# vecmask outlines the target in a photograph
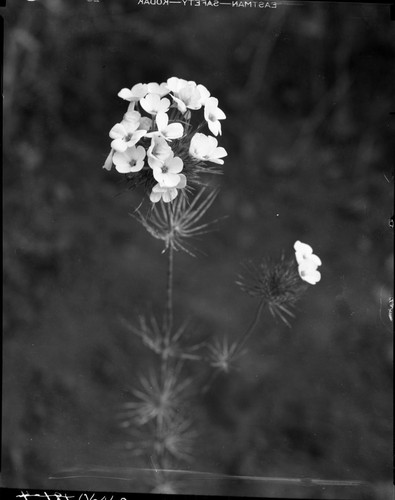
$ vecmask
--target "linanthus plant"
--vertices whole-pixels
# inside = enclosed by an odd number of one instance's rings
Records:
[[[219,174],[228,152],[218,144],[217,137],[222,135],[221,121],[226,118],[217,101],[203,85],[172,76],[165,82],[138,83],[131,88],[123,88],[117,95],[129,103],[121,121],[110,129],[111,148],[103,167],[107,170],[114,169],[124,177],[130,188],[142,190],[143,201],[131,215],[141,224],[152,237],[164,241],[163,252],[167,252],[167,273],[166,294],[163,317],[159,319],[156,314],[140,315],[136,324],[123,320],[128,329],[140,339],[143,345],[157,357],[158,362],[138,377],[138,384],[132,391],[134,400],[124,405],[119,414],[121,426],[128,430],[130,439],[125,446],[136,455],[150,459],[148,464],[154,468],[149,486],[153,492],[172,493],[177,491],[173,465],[191,458],[193,453],[193,441],[197,435],[189,409],[196,388],[191,377],[185,374],[185,364],[195,362],[207,363],[212,372],[201,391],[207,391],[218,372],[228,373],[238,358],[244,354],[244,347],[258,322],[263,307],[267,306],[272,315],[279,318],[289,325],[288,316],[293,316],[292,309],[306,288],[301,279],[313,285],[321,279],[317,267],[322,264],[310,246],[300,242],[295,242],[296,270],[295,260],[285,261],[284,257],[277,263],[263,261],[258,266],[248,262],[236,282],[244,292],[260,299],[254,319],[236,341],[231,341],[226,336],[198,344],[188,343],[188,323],[175,327],[173,298],[174,292],[173,278],[175,252],[182,251],[195,256],[190,240],[211,230],[215,221],[205,222],[204,217],[218,195],[218,190],[211,190],[206,181],[206,174]],[[143,213],[143,203],[148,204],[148,209]]]

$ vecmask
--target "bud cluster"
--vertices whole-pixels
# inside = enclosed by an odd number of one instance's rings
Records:
[[[110,131],[111,149],[103,167],[110,171],[113,165],[118,172],[127,176],[134,186],[142,184],[148,191],[151,202],[155,203],[161,200],[166,203],[173,201],[178,195],[179,190],[184,190],[190,183],[197,182],[198,175],[203,172],[215,173],[216,169],[206,165],[206,161],[221,166],[227,153],[223,147],[218,147],[218,142],[215,137],[198,132],[203,126],[207,126],[210,132],[215,136],[221,135],[221,120],[226,118],[225,114],[218,106],[218,100],[202,85],[172,76],[166,82],[160,83],[136,84],[130,89],[124,88],[118,93],[119,97],[129,102],[129,106],[121,122],[114,125]],[[192,122],[193,112],[203,109],[204,120],[196,126]]]

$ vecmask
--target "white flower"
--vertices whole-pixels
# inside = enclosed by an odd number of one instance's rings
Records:
[[[201,108],[201,95],[197,87],[195,82],[187,82],[178,92],[173,95],[173,98],[177,105],[178,110],[183,114],[189,109],[196,110]]]
[[[182,113],[186,113],[188,109],[196,110],[202,107],[210,96],[210,92],[201,84],[197,85],[194,81],[187,81],[176,77],[172,77],[167,80],[167,86],[172,95],[174,101],[177,105],[178,110]]]
[[[132,122],[125,118],[121,123],[117,123],[110,131],[109,135],[114,140],[111,142],[111,146],[115,151],[124,152],[128,148],[134,146],[147,132],[147,130],[138,130],[139,123],[134,120]]]
[[[170,92],[167,86],[166,82],[159,84],[155,82],[152,82],[147,84],[148,92],[151,94],[157,94],[162,97]]]
[[[179,174],[183,168],[183,163],[182,159],[178,157],[174,157],[173,151],[171,151],[169,155],[162,164],[157,164],[152,168],[154,177],[161,187],[171,188],[176,187],[179,183],[181,178]]]
[[[146,153],[144,147],[140,145],[140,146],[128,148],[125,152],[115,152],[113,158],[113,162],[117,171],[124,174],[132,172],[138,172],[143,168],[144,164],[144,160]]]
[[[163,164],[165,160],[172,152],[171,148],[163,137],[156,135],[154,135],[151,140],[151,144],[147,151],[148,163],[151,168],[159,167]]]
[[[317,255],[313,254],[313,250],[311,246],[307,244],[303,243],[298,240],[294,245],[295,253],[295,257],[297,261],[298,265],[298,271],[301,278],[305,281],[311,284],[315,284],[321,279],[321,275],[317,268],[322,265],[321,259]]]
[[[134,102],[138,101],[145,96],[148,92],[148,86],[145,84],[140,83],[135,85],[130,89],[124,88],[118,93],[119,97],[123,99],[134,103]]]
[[[186,185],[186,178],[184,174],[179,174],[180,180],[178,184],[174,187],[169,188],[161,186],[159,183],[154,186],[150,195],[151,202],[156,203],[162,199],[166,204],[172,201],[177,197],[178,193],[178,189],[183,189]]]
[[[223,164],[224,162],[221,158],[228,155],[226,151],[223,147],[217,147],[218,142],[215,138],[211,136],[207,136],[201,133],[196,133],[192,138],[190,145],[189,153],[194,157],[201,160],[206,161],[210,161],[219,164]]]
[[[140,100],[140,104],[144,110],[151,114],[151,115],[155,115],[159,112],[166,113],[171,105],[170,100],[166,98],[161,98],[159,94],[150,93]]]
[[[218,99],[213,97],[209,97],[206,101],[204,107],[204,116],[210,130],[215,136],[221,135],[221,125],[219,121],[226,118],[225,114],[218,106]]]
[[[175,77],[172,77],[167,79],[167,88],[174,94],[178,95],[178,92],[188,83],[186,80]],[[191,83],[193,82],[188,82]]]
[[[158,112],[156,116],[156,123],[158,130],[154,132],[147,134],[147,137],[152,137],[156,135],[160,135],[165,139],[169,141],[182,137],[183,133],[184,133],[184,129],[181,123],[173,123],[169,124],[169,118],[167,114],[162,112]]]

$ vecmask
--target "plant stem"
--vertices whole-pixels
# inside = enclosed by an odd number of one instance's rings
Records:
[[[264,305],[266,301],[262,300],[259,305],[258,307],[254,318],[250,325],[245,332],[238,343],[238,344],[233,356],[239,353],[241,349],[251,335],[255,327],[258,322]]]
[[[265,300],[262,300],[259,305],[256,312],[253,320],[237,344],[235,349],[231,357],[233,359],[239,354],[242,348],[252,333],[259,320],[262,310],[265,304]],[[211,376],[209,380],[203,388],[202,390],[202,394],[205,394],[209,389],[213,382],[216,378],[220,372],[219,370],[214,372]]]
[[[168,351],[173,323],[173,285],[174,263],[174,250],[172,245],[170,244],[168,248],[168,261],[167,274],[166,297],[166,302],[164,318],[163,344],[164,348],[161,354],[161,383],[164,384],[165,377],[170,368],[169,364]],[[164,437],[164,424],[163,420],[157,417],[156,422],[156,436],[159,441],[159,445],[158,449],[154,451],[155,458],[161,469],[166,469],[166,453],[162,445],[162,441]],[[161,478],[163,482],[165,478]]]
[[[170,338],[173,323],[173,289],[174,255],[174,249],[170,243],[168,254],[168,261],[167,284],[166,295],[167,299],[166,301],[165,324],[165,341],[167,344]]]

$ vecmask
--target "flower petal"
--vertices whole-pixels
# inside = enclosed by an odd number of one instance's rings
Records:
[[[125,100],[130,101],[132,100],[132,93],[130,89],[124,88],[118,93],[118,95],[119,97]]]
[[[112,162],[114,151],[115,150],[111,149],[109,155],[108,155],[102,168],[106,169],[106,170],[110,171],[112,167]]]
[[[174,102],[178,105],[177,106],[178,110],[183,114],[187,111],[187,107],[184,102],[184,101],[174,96],[173,97]]]
[[[313,250],[311,246],[302,242],[298,240],[294,243],[294,248],[296,252],[304,253],[308,254],[312,254],[313,252]]]
[[[123,119],[122,121],[127,123],[128,124],[138,125],[135,127],[137,128],[140,122],[141,116],[141,114],[137,111],[128,109],[126,113],[124,114]]]
[[[184,132],[184,128],[183,128],[182,124],[177,122],[178,123],[173,123],[167,126],[162,132],[165,138],[172,139],[174,139],[181,138]]]
[[[180,89],[188,83],[186,80],[178,78],[179,77],[172,77],[167,80],[167,86],[169,90],[175,93],[178,93]]]
[[[167,112],[169,109],[171,103],[169,99],[165,98],[161,98],[159,103],[158,110],[158,111],[163,112]]]
[[[148,92],[148,88],[146,84],[141,83],[137,83],[139,84],[135,84],[131,89],[131,92],[134,98],[134,100],[139,100],[145,96]]]
[[[136,159],[140,161],[144,159],[146,155],[146,152],[144,147],[140,145],[136,147],[135,158]]]
[[[170,188],[172,188],[176,186],[180,181],[180,177],[178,174],[174,173],[163,173],[161,168],[156,168],[154,169],[153,170],[153,175],[155,179],[159,183],[161,187]]]
[[[212,153],[210,157],[212,162],[214,157],[216,159],[225,157],[226,155],[227,157],[227,151],[222,147],[217,147]]]
[[[140,104],[143,109],[148,113],[152,114],[156,114],[156,111],[159,105],[160,100],[160,96],[157,94],[147,94],[145,97],[140,100]]]
[[[174,156],[171,148],[163,137],[156,135],[154,135],[151,140],[151,144],[147,151],[148,163],[151,168],[161,167],[166,159],[170,156]],[[148,133],[147,136],[151,136]]]
[[[121,138],[125,136],[126,135],[126,131],[124,126],[120,123],[116,123],[112,128],[109,133],[109,136],[113,139]]]
[[[317,255],[313,254],[312,254],[306,259],[310,262],[315,265],[315,267],[321,266],[322,265],[322,261],[321,260]]]
[[[167,84],[164,82],[160,84],[159,84],[155,82],[151,82],[147,84],[148,92],[153,94],[157,94],[161,96],[162,97],[167,94],[169,93],[169,89],[167,88]]]
[[[180,180],[176,187],[177,189],[181,189],[185,188],[187,183],[186,180],[187,180],[185,175],[183,174],[179,174]]]
[[[216,136],[218,135],[222,135],[221,126],[220,122],[218,121],[208,121],[208,127],[212,133]]]
[[[165,203],[168,203],[175,199],[177,196],[177,189],[174,188],[166,190],[162,195],[162,198]]]
[[[226,119],[226,115],[225,114],[220,108],[217,108],[216,111],[216,115],[218,120],[221,120]]]
[[[116,166],[115,164],[115,168],[119,173],[124,174],[129,173],[133,170],[127,162],[124,163],[118,163]]]
[[[123,152],[127,149],[128,145],[127,144],[123,139],[124,138],[116,138],[111,142],[111,146],[114,150],[119,152]]]
[[[163,112],[158,112],[156,116],[156,123],[159,131],[161,131],[165,129],[167,127],[169,119],[167,114]]]
[[[178,173],[182,171],[183,167],[183,162],[181,158],[179,157],[174,157],[170,158],[165,161],[165,165],[168,169],[169,173]]]
[[[142,130],[137,130],[133,133],[132,137],[132,141],[134,144],[138,142],[142,137],[146,135],[147,131],[144,129],[140,129]]]
[[[206,87],[198,83],[197,88],[200,94],[200,102],[203,106],[205,104],[207,100],[210,96],[210,93]]]
[[[224,164],[224,160],[217,158],[211,158],[213,157],[209,158],[208,157],[207,161],[211,161],[210,162],[222,165]]]
[[[142,117],[140,121],[139,128],[147,131],[151,128],[152,122],[152,121],[150,118],[146,117]]]
[[[155,203],[159,202],[162,196],[162,193],[160,192],[156,192],[154,191],[155,185],[151,192],[150,197],[150,201],[154,203]]]
[[[135,165],[130,167],[130,171],[133,172],[139,172],[144,166],[144,161],[136,161]]]
[[[308,271],[304,269],[299,269],[299,274],[302,279],[310,284],[314,285],[318,282],[319,282],[321,278],[321,274],[320,272],[316,270],[312,271]]]

